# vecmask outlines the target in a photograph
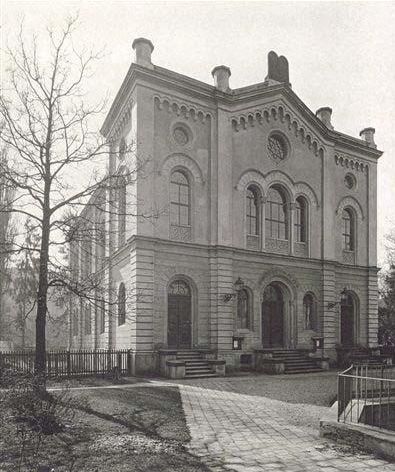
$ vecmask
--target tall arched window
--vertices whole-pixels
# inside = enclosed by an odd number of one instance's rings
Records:
[[[121,325],[125,323],[126,317],[126,296],[125,287],[124,283],[121,283],[119,287],[118,294],[118,325]]]
[[[237,299],[237,328],[250,328],[250,299],[248,291],[246,289],[242,289],[238,292]]]
[[[91,333],[91,309],[90,305],[86,305],[84,310],[85,324],[85,333],[86,335],[90,335]]]
[[[118,213],[118,247],[122,247],[125,243],[126,235],[126,183],[125,178],[121,177],[118,184],[118,209],[117,207]]]
[[[119,159],[122,160],[124,159],[126,151],[127,148],[125,138],[124,140],[123,136],[120,142],[119,149]]]
[[[254,186],[249,186],[247,190],[246,197],[246,215],[247,235],[258,236],[259,234],[259,194],[257,190]]]
[[[314,297],[311,293],[307,293],[303,299],[303,308],[305,324],[305,329],[313,330],[317,330],[316,309],[316,305]]]
[[[306,242],[307,226],[307,207],[306,200],[302,197],[297,197],[295,204],[294,224],[295,230],[295,242]]]
[[[354,224],[355,224],[354,220],[354,216],[352,212],[348,209],[344,209],[342,213],[342,246],[344,250],[349,251],[354,251],[355,249]]]
[[[281,190],[277,189],[275,186],[269,189],[266,207],[266,236],[270,238],[277,239],[287,240],[288,238],[286,200]]]
[[[170,204],[171,222],[172,225],[181,226],[190,226],[190,186],[189,181],[185,174],[179,171],[174,171],[171,177]]]
[[[101,299],[100,304],[99,311],[100,315],[99,326],[99,334],[103,334],[105,331],[105,303],[104,299]]]

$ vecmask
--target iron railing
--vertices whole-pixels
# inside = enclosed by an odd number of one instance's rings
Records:
[[[338,374],[338,421],[346,423],[361,423],[377,427],[391,430],[395,430],[395,366],[389,365],[360,365],[356,366],[352,366],[343,372]]]
[[[131,354],[130,350],[73,350],[69,351],[46,351],[46,373],[48,378],[57,377],[69,377],[84,376],[100,374],[111,372],[116,368],[120,374],[131,374]],[[35,366],[35,353],[33,350],[25,351],[14,351],[0,352],[0,372],[5,369],[9,369],[16,372],[27,373],[33,373]]]

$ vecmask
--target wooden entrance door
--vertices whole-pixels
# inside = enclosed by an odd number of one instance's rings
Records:
[[[188,349],[191,347],[191,298],[189,286],[183,280],[178,280],[170,284],[168,296],[168,347]]]
[[[284,347],[284,302],[281,288],[275,285],[270,285],[265,289],[262,306],[262,339],[263,347],[269,348],[274,347]]]
[[[354,302],[352,296],[348,295],[346,303],[341,305],[340,321],[341,335],[341,343],[343,347],[352,347],[354,344]]]

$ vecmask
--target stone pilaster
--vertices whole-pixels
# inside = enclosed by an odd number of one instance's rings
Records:
[[[368,324],[368,346],[373,347],[377,346],[378,340],[377,336],[378,330],[378,292],[377,271],[376,267],[369,270],[368,279],[368,302],[367,306]]]
[[[335,275],[334,268],[328,264],[323,267],[322,276],[323,287],[322,296],[322,333],[324,337],[324,346],[326,354],[334,358],[335,352],[335,346],[338,339],[337,331],[338,327],[338,316],[339,316],[337,307],[330,309],[328,308],[328,304],[334,302],[336,297],[335,282]]]

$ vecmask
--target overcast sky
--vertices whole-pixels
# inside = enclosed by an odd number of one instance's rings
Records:
[[[1,0],[2,43],[11,41],[23,17],[27,30],[39,31],[49,24],[56,26],[63,23],[68,14],[79,12],[81,26],[74,36],[76,47],[106,48],[106,54],[97,65],[90,82],[91,91],[98,99],[108,94],[111,104],[133,58],[132,40],[142,36],[151,40],[155,47],[152,58],[154,63],[211,84],[211,71],[214,66],[223,64],[232,68],[231,87],[235,88],[263,81],[267,72],[267,54],[271,50],[286,56],[289,62],[291,87],[314,113],[319,107],[330,106],[333,110],[332,120],[336,130],[358,137],[361,129],[372,125],[376,130],[375,139],[379,149],[385,152],[379,161],[378,184],[378,215],[379,263],[384,261],[384,237],[395,224],[395,2],[190,2],[87,1],[33,1]]]

